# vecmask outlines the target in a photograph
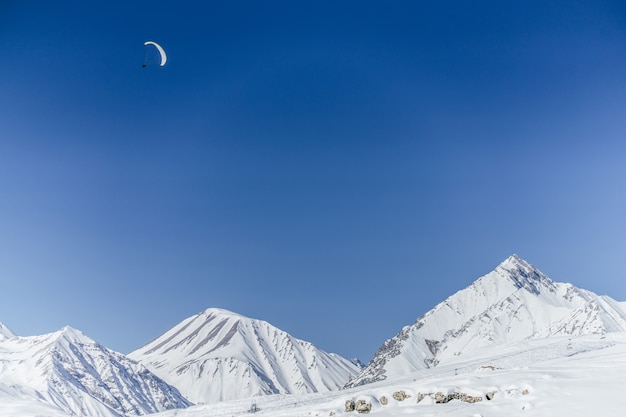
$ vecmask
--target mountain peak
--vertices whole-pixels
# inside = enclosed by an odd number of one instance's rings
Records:
[[[201,316],[212,317],[216,316],[220,316],[236,318],[243,318],[245,317],[239,314],[222,308],[218,308],[212,307],[214,308],[208,308],[204,310],[197,315]]]
[[[3,338],[7,338],[7,339],[11,338],[15,336],[16,335],[1,322],[0,323],[0,340]]]
[[[523,259],[516,254],[513,254],[499,264],[496,268],[496,270],[499,269],[506,270],[506,271],[522,269],[523,270],[536,270],[536,268],[528,262]]]
[[[97,342],[88,336],[83,333],[83,332],[68,325],[66,325],[60,329],[55,332],[51,333],[52,339],[50,340],[54,340],[58,343],[64,344],[71,343],[92,344],[97,345]]]
[[[59,330],[58,333],[62,335],[66,335],[70,337],[78,338],[82,338],[86,337],[84,333],[83,332],[68,325],[66,325]]]
[[[554,282],[531,264],[521,258],[517,255],[513,254],[495,268],[494,272],[499,275],[503,276],[513,281],[516,287],[520,289],[524,289],[536,295],[540,294],[542,289],[554,290]]]

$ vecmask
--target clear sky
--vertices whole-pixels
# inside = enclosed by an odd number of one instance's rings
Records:
[[[18,335],[44,334],[70,324],[111,349],[127,354],[189,316],[210,307],[219,307],[268,322],[325,350],[367,361],[384,341],[515,252],[553,278],[626,301],[626,8],[623,1],[193,1],[13,1],[0,2],[0,320]],[[142,67],[147,39],[159,42],[168,51],[168,65]]]

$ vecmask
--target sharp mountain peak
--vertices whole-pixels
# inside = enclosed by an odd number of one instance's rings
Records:
[[[3,338],[7,338],[6,339],[14,337],[15,335],[4,323],[0,322],[0,340],[2,340]]]
[[[554,282],[534,266],[517,255],[513,254],[495,268],[493,273],[499,276],[503,276],[511,280],[517,288],[526,290],[533,294],[538,295],[545,289],[551,292],[555,291],[556,287]]]

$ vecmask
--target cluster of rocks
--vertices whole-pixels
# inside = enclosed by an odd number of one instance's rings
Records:
[[[345,411],[348,412],[355,411],[361,414],[368,414],[371,410],[371,404],[366,401],[361,399],[356,401],[351,400],[347,400],[345,404]]]
[[[446,394],[442,392],[431,392],[429,393],[418,393],[417,402],[418,403],[427,397],[431,397],[435,403],[446,403],[452,400],[457,400],[468,403],[475,403],[483,400],[483,396],[475,396],[460,392],[454,392]],[[370,412],[372,407],[371,403],[361,399],[362,400],[347,400],[345,404],[345,411],[350,412],[355,411],[361,414],[366,414]],[[396,401],[403,401],[412,397],[404,391],[400,390],[393,393],[392,396]],[[497,391],[490,391],[484,397],[492,401]],[[383,406],[388,404],[389,400],[386,396],[382,396],[379,401]],[[525,390],[524,394],[527,394],[527,390]]]
[[[411,397],[411,395],[407,394],[402,390],[393,393],[392,396],[396,401],[403,401],[406,399]],[[386,396],[382,396],[379,400],[379,402],[383,405],[387,405],[389,400]]]
[[[440,392],[434,393],[419,393],[417,400],[418,403],[428,396],[434,399],[434,403],[446,403],[454,399],[469,403],[474,403],[479,402],[483,400],[483,396],[473,396],[465,393],[459,392],[455,392],[447,394]],[[493,398],[494,392],[491,397],[487,399]]]
[[[362,400],[347,400],[345,404],[345,411],[348,412],[355,411],[358,413],[365,414],[370,412],[372,407],[371,403],[361,399]],[[400,390],[393,393],[392,396],[395,400],[399,401],[403,401],[411,396],[404,391]],[[389,400],[386,396],[382,396],[378,401],[383,405],[387,405]]]

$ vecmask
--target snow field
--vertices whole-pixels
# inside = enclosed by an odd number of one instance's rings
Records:
[[[483,367],[495,352],[484,351],[483,357],[475,357],[471,362],[459,363],[467,371],[455,375],[451,366],[420,371],[404,378],[381,382],[330,393],[299,396],[271,396],[192,407],[185,410],[170,410],[150,417],[267,417],[305,417],[309,416],[330,417],[352,417],[369,415],[379,417],[437,417],[507,417],[514,416],[535,417],[556,416],[579,417],[599,416],[606,417],[623,417],[626,406],[626,396],[621,395],[626,377],[626,335],[593,336],[578,337],[571,355],[559,357],[556,353],[570,345],[569,339],[536,341],[522,346],[516,353],[512,347],[505,348],[498,367]],[[436,403],[434,397],[426,396],[418,403],[418,393],[437,393],[447,394],[461,392],[474,396],[482,396],[482,400],[475,403],[468,403],[453,399],[446,403]],[[364,399],[373,405],[369,414],[345,411],[345,401]],[[394,400],[393,392],[402,391],[411,396],[403,401]],[[253,414],[248,412],[253,401],[260,410]],[[534,361],[519,367],[524,357]],[[491,401],[486,398],[487,393],[495,393]],[[380,401],[384,395],[388,400],[386,405]],[[528,357],[529,350],[535,353]]]

